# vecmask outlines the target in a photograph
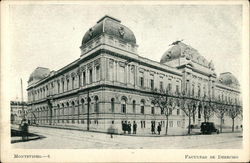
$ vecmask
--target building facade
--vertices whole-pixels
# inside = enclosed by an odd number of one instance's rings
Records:
[[[163,112],[153,104],[152,100],[153,90],[158,89],[168,89],[172,95],[178,95],[184,91],[190,96],[194,96],[200,98],[208,98],[234,101],[240,104],[240,95],[239,84],[236,78],[229,72],[220,74],[218,78],[212,61],[208,62],[198,51],[180,41],[174,42],[171,48],[165,52],[159,62],[154,61],[140,56],[137,52],[138,47],[135,36],[131,30],[120,23],[122,22],[110,16],[104,16],[91,28],[86,32],[82,40],[80,58],[60,69],[56,71],[51,71],[47,68],[39,67],[34,70],[30,76],[27,89],[28,95],[28,118],[33,123],[37,123],[41,125],[64,126],[86,130],[107,131],[113,122],[119,132],[122,132],[122,122],[137,123],[138,132],[150,132],[151,122],[161,123],[164,128],[166,124],[166,118]],[[188,124],[187,119],[179,105],[173,112],[169,118],[169,129],[173,134],[183,132]],[[193,123],[198,124],[203,120],[198,112]]]
[[[12,101],[10,102],[11,112],[11,124],[20,124],[21,122],[25,117],[26,114],[27,116],[27,104],[26,102],[16,101]]]

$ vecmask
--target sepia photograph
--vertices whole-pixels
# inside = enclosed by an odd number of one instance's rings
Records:
[[[44,1],[38,3],[31,1],[18,3],[14,1],[2,4],[2,12],[6,14],[3,20],[2,46],[1,79],[1,104],[2,117],[1,130],[6,131],[1,133],[1,140],[7,148],[1,152],[2,156],[8,153],[4,162],[33,162],[64,161],[109,162],[151,161],[162,162],[189,161],[210,162],[214,161],[227,162],[249,161],[249,57],[249,46],[248,37],[249,23],[245,21],[249,13],[249,7],[247,1],[215,3],[205,1],[184,3],[178,2],[127,2],[123,1],[113,2],[99,2],[91,3],[87,1],[80,3],[61,1],[54,3]],[[90,153],[91,158],[86,158],[88,152],[93,150],[105,151],[99,159],[97,153]],[[72,158],[71,152],[52,154],[58,150],[72,151],[80,151],[73,154],[80,159]],[[158,157],[151,159],[150,154],[157,155],[168,152],[168,157]],[[138,155],[144,155],[140,152],[145,152],[148,156],[144,158],[130,159]],[[118,152],[134,154],[130,157],[125,154],[119,158]],[[109,151],[108,155],[102,156]]]

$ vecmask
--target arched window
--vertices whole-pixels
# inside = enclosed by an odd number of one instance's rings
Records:
[[[133,113],[136,113],[136,102],[137,101],[133,100]]]
[[[143,100],[141,100],[141,114],[144,114],[145,113],[144,109],[145,111],[144,107],[145,109],[145,101]]]
[[[121,100],[121,111],[122,113],[126,113],[126,100],[127,99],[123,98]]]
[[[85,106],[84,101],[84,99],[81,99],[81,104],[82,108],[80,113],[83,114],[84,114],[85,110],[84,104]]]
[[[67,82],[66,85],[67,83],[66,88],[67,92],[69,89],[69,79],[67,79]]]
[[[115,111],[115,101],[113,97],[111,100],[111,110],[113,114]]]
[[[75,103],[76,102],[72,101],[72,106],[71,115],[75,115]],[[73,116],[72,119],[72,123],[75,123],[74,118]]]
[[[95,96],[95,112],[98,113],[99,113],[99,101],[98,96]]]
[[[72,103],[71,115],[74,115],[75,113],[75,104],[73,100]]]
[[[57,108],[58,112],[58,116],[60,116],[60,105],[58,103]]]
[[[67,101],[66,106],[66,115],[69,115],[69,103]],[[69,123],[69,120],[67,118],[67,123]]]

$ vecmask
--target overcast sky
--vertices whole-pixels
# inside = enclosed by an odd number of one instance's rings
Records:
[[[80,57],[80,47],[82,38],[85,33],[90,27],[94,26],[99,19],[105,15],[109,15],[121,20],[122,24],[128,27],[134,32],[137,42],[139,55],[159,62],[162,56],[172,42],[181,39],[187,44],[198,50],[208,61],[213,60],[217,74],[224,72],[232,72],[240,81],[241,77],[242,66],[241,62],[242,50],[242,7],[239,5],[205,5],[201,6],[195,5],[109,5],[102,6],[68,5],[14,5],[9,8],[10,36],[10,44],[11,50],[9,54],[11,58],[11,84],[10,93],[12,100],[21,97],[20,88],[20,78],[23,78],[24,89],[26,89],[29,76],[35,68],[39,66],[50,68],[50,70],[57,70]],[[25,100],[27,95],[25,91]]]

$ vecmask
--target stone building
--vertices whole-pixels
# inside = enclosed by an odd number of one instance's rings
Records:
[[[164,128],[166,118],[159,108],[155,107],[152,101],[152,90],[157,89],[168,89],[172,95],[177,95],[181,92],[185,91],[191,96],[213,98],[230,99],[239,102],[240,98],[239,84],[236,78],[230,73],[222,73],[218,79],[212,61],[208,61],[196,50],[180,41],[174,42],[171,48],[164,53],[159,63],[158,62],[142,57],[137,52],[136,37],[132,31],[118,20],[109,16],[105,16],[86,32],[82,40],[80,58],[60,69],[56,71],[51,71],[47,68],[39,67],[34,70],[30,77],[27,90],[28,94],[28,117],[33,123],[37,123],[41,125],[51,125],[93,130],[102,131],[106,132],[113,122],[120,133],[122,132],[121,127],[122,122],[137,123],[138,128],[138,132],[150,132],[151,122],[161,123]],[[179,106],[173,112],[169,119],[169,130],[173,133],[181,132],[187,128],[186,117]],[[197,113],[197,120],[193,123],[199,123],[204,120]]]
[[[20,124],[23,118],[25,118],[25,116],[27,113],[27,104],[26,102],[16,101],[12,101],[10,102],[11,112],[11,124]]]

